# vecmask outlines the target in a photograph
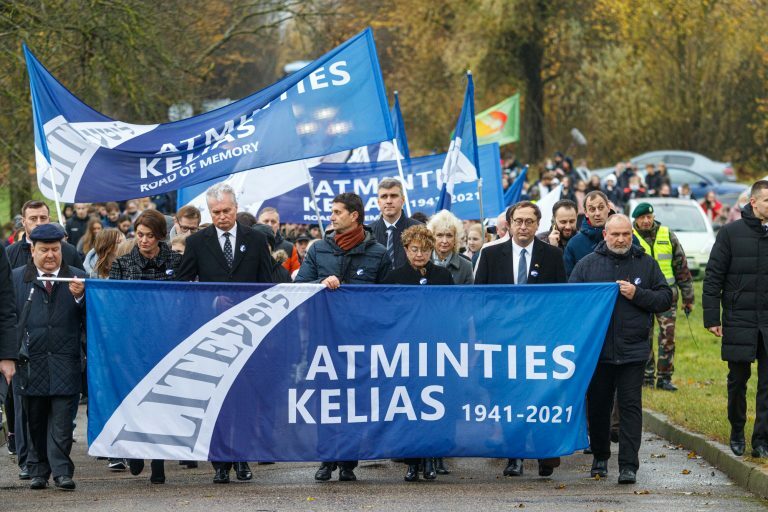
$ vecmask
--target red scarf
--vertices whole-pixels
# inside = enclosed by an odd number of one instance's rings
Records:
[[[366,236],[362,225],[359,225],[355,228],[353,228],[343,234],[341,233],[335,235],[335,242],[345,252],[353,248],[362,242]]]

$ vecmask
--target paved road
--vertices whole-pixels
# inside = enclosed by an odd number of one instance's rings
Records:
[[[3,512],[15,510],[85,511],[98,510],[168,510],[181,507],[185,511],[210,511],[213,507],[240,508],[251,510],[294,510],[303,511],[378,510],[396,511],[429,510],[463,511],[524,509],[530,511],[710,511],[733,510],[747,512],[768,510],[767,502],[744,491],[702,459],[651,434],[644,434],[638,485],[621,487],[616,483],[617,471],[615,456],[611,461],[609,478],[599,481],[587,478],[592,456],[578,455],[567,458],[551,478],[538,478],[535,460],[526,464],[526,475],[519,478],[501,477],[505,461],[481,459],[449,459],[452,474],[431,482],[407,483],[403,481],[404,465],[386,461],[364,463],[356,471],[359,481],[350,483],[312,481],[316,464],[300,463],[253,466],[254,481],[214,486],[210,467],[207,463],[194,470],[183,469],[174,463],[167,463],[165,486],[148,483],[149,469],[137,478],[127,473],[108,473],[105,462],[87,457],[82,427],[78,427],[75,449],[77,491],[69,493],[50,488],[43,491],[32,491],[16,477],[17,469],[10,455],[0,456],[0,508]]]

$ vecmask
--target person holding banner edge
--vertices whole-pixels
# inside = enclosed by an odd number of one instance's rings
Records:
[[[485,248],[482,259],[478,261],[474,284],[513,284],[518,285],[566,283],[566,275],[561,249],[543,242],[535,237],[541,217],[541,212],[533,202],[521,201],[509,208],[506,213],[506,218],[509,228],[510,238],[505,242]],[[539,460],[538,472],[540,476],[550,476],[560,464],[560,457]],[[509,458],[508,463],[503,472],[504,476],[523,476],[523,458]]]
[[[295,283],[321,283],[331,290],[336,290],[343,284],[381,284],[390,270],[391,264],[385,247],[376,241],[370,229],[363,226],[364,210],[362,199],[356,194],[347,192],[338,195],[333,199],[331,219],[332,230],[327,231],[325,238],[313,244],[308,250],[303,263],[295,279]],[[357,479],[354,470],[359,461],[324,461],[313,477],[320,482],[330,480],[333,472],[339,467],[339,481],[353,481]]]
[[[272,283],[271,264],[272,260],[265,235],[258,231],[244,226],[237,222],[237,198],[234,189],[226,183],[219,183],[210,187],[206,192],[206,201],[212,220],[212,225],[188,237],[185,251],[175,278],[180,281],[223,282],[245,282]],[[214,483],[225,484],[230,482],[229,475],[233,462],[212,461],[215,470]],[[236,474],[237,480],[251,480],[252,474],[247,462],[234,462]]]

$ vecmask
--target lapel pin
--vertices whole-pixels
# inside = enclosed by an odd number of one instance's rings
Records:
[[[538,271],[534,270],[531,272],[531,276],[534,277],[538,277],[539,274]]]
[[[422,277],[419,282],[421,286],[422,285],[426,285],[427,283],[427,279]]]
[[[245,253],[246,252],[246,248],[245,244],[242,244],[240,247],[240,251],[241,253]]]

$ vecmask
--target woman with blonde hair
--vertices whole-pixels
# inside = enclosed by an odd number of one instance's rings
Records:
[[[447,269],[451,274],[455,284],[473,284],[472,262],[459,254],[460,241],[463,236],[463,224],[457,217],[447,210],[442,210],[433,216],[426,225],[435,237],[435,245],[431,261],[436,265]]]

